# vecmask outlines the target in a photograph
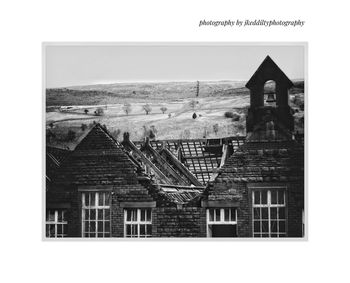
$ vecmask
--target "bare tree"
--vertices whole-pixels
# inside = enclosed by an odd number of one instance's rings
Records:
[[[96,116],[101,116],[105,113],[104,112],[103,108],[99,107],[100,108],[97,108],[95,112],[94,112]]]
[[[167,110],[167,107],[163,106],[159,109],[161,110],[164,115]]]
[[[84,112],[86,114],[90,111],[87,109],[85,109]]]
[[[125,103],[122,108],[123,108],[123,110],[126,114],[127,116],[131,111],[131,104],[129,103]]]
[[[149,104],[145,104],[144,106],[143,104],[143,109],[146,113],[147,116],[152,110],[151,106]]]
[[[218,124],[214,124],[213,127],[213,131],[215,132],[216,136],[219,130],[219,125]]]

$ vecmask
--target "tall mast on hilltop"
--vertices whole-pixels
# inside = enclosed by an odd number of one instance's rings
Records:
[[[196,97],[200,96],[199,95],[199,81],[197,81],[196,93]]]

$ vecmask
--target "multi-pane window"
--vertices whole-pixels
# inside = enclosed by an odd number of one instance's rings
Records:
[[[125,222],[124,233],[125,237],[151,237],[152,235],[152,220],[151,209],[125,209],[124,212],[124,224]]]
[[[286,207],[285,190],[277,189],[272,189],[270,190],[257,190],[253,191],[253,237],[286,237]]]
[[[208,237],[237,237],[237,210],[234,208],[211,208],[207,210],[207,233]]]
[[[55,238],[67,237],[67,225],[66,214],[66,210],[47,210],[46,215],[46,237]]]
[[[82,195],[82,237],[110,237],[111,233],[110,212],[110,192],[83,192]]]

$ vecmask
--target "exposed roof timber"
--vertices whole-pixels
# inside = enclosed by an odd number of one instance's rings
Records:
[[[141,158],[142,162],[151,168],[153,172],[157,175],[158,178],[168,184],[170,184],[172,183],[156,166],[139,150],[133,143],[133,142],[128,139],[124,139],[123,144],[127,146]]]
[[[188,178],[193,185],[198,186],[202,186],[202,185],[194,175],[171,153],[167,148],[163,148],[162,151],[162,153],[166,155],[171,161],[174,166],[183,174]]]
[[[145,145],[145,149],[149,151],[150,153],[155,159],[167,172],[168,173],[172,175],[172,177],[176,179],[179,183],[179,184],[186,185],[188,184],[184,178],[174,170],[168,162],[148,143],[150,142],[146,142]]]

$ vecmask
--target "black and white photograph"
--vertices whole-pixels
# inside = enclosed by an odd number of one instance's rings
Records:
[[[45,136],[43,234],[43,240],[112,238],[201,239],[219,238],[232,239],[276,240],[280,238],[307,240],[307,188],[305,184],[305,150],[307,107],[307,44],[298,42],[290,43],[132,43],[48,43],[43,44],[43,65],[44,111],[43,132]]]

